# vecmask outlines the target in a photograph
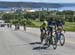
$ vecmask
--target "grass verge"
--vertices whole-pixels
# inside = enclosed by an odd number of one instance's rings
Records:
[[[75,22],[66,22],[65,21],[64,30],[69,31],[70,31],[74,32],[75,30]],[[35,20],[34,22],[34,20],[30,20],[28,25],[31,27],[34,27],[39,28],[41,26],[42,22],[38,21]]]

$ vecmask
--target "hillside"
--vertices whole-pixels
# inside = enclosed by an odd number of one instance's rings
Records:
[[[5,8],[18,7],[31,8],[58,8],[63,6],[57,3],[41,3],[29,2],[0,2],[0,8]]]

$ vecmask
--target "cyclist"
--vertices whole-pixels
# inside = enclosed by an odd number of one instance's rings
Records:
[[[54,17],[51,17],[49,21],[48,22],[48,31],[51,32],[51,36],[52,34],[52,32],[56,30],[56,25],[57,27],[56,21]]]
[[[50,40],[51,42],[52,40],[52,35],[54,31],[55,33],[56,29],[56,21],[54,17],[51,17],[48,21],[48,36],[50,34],[51,35]],[[47,41],[46,39],[45,45],[47,45]]]
[[[48,25],[47,21],[43,21],[43,23],[40,28],[42,34],[43,30],[47,30]]]
[[[21,24],[17,23],[15,25],[15,30],[19,30],[20,27],[18,26]]]
[[[10,23],[10,28],[12,28],[12,23]]]
[[[64,22],[60,19],[58,20],[56,20],[57,27],[57,31],[58,30],[62,31],[63,29]]]
[[[8,29],[10,26],[8,22],[7,25]]]
[[[41,44],[43,40],[42,39],[43,38],[46,36],[44,36],[42,37],[43,30],[46,32],[44,33],[46,33],[48,25],[47,21],[43,21],[42,25],[40,27],[41,33]]]
[[[20,28],[20,24],[18,22],[17,27],[18,31]]]
[[[26,22],[24,22],[24,29],[26,32]]]

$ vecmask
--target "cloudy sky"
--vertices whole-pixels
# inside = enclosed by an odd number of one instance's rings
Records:
[[[12,1],[16,2],[14,1],[18,2],[16,1],[21,2],[43,2],[54,3],[75,3],[75,0],[0,0],[1,1]]]

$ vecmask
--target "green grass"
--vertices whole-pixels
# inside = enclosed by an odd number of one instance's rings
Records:
[[[65,22],[64,29],[67,31],[73,31],[74,33],[75,29],[75,22]]]
[[[40,27],[42,24],[42,22],[38,21],[36,21],[32,20],[32,23],[34,23],[35,27]]]
[[[70,31],[74,32],[75,30],[75,22],[65,22],[64,29],[64,30],[69,31]],[[34,20],[30,20],[30,22],[31,22],[29,26],[32,27],[40,28],[39,27],[41,26],[42,22]]]
[[[43,23],[38,20],[29,20],[28,22],[28,26],[33,27],[39,28],[42,24]]]

